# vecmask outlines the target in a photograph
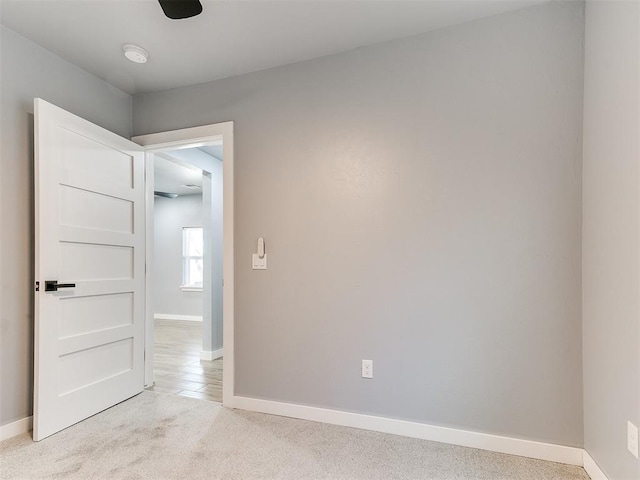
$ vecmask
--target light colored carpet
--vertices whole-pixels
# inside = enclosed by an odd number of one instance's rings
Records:
[[[526,480],[569,479],[589,480],[583,468],[403,437],[274,416],[224,409],[215,403],[145,391],[140,395],[38,443],[33,442],[27,434],[0,443],[0,478],[5,479],[271,479],[295,480],[316,479],[399,479],[495,479]]]

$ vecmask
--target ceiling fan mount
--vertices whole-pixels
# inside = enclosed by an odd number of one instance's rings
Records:
[[[202,5],[199,0],[158,0],[163,11],[168,18],[173,19],[183,19],[193,17],[199,15],[203,9]]]

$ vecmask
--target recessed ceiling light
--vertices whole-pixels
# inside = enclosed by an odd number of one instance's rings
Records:
[[[123,49],[125,57],[133,62],[138,63],[146,63],[148,59],[149,54],[146,50],[136,45],[131,44],[123,45]]]

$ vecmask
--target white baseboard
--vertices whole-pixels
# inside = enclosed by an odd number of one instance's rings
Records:
[[[532,458],[579,466],[583,465],[583,449],[476,432],[394,419],[328,409],[237,396],[233,396],[231,405],[226,404],[228,407],[326,423],[410,437]]]
[[[198,322],[202,322],[204,317],[200,316],[182,315],[168,314],[154,314],[154,319],[167,320],[191,321]]]
[[[223,355],[223,348],[213,351],[201,351],[201,355],[200,356],[201,360],[206,361],[212,361],[222,357]]]
[[[6,425],[0,426],[0,441],[2,441],[24,433],[26,433],[32,430],[32,422],[33,418],[34,417],[30,416]]]
[[[583,450],[583,465],[585,470],[591,479],[592,480],[608,480],[607,476],[604,473],[586,450]]]

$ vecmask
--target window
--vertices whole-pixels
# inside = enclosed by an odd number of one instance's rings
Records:
[[[202,289],[203,285],[203,227],[183,227],[183,280],[182,289]]]

